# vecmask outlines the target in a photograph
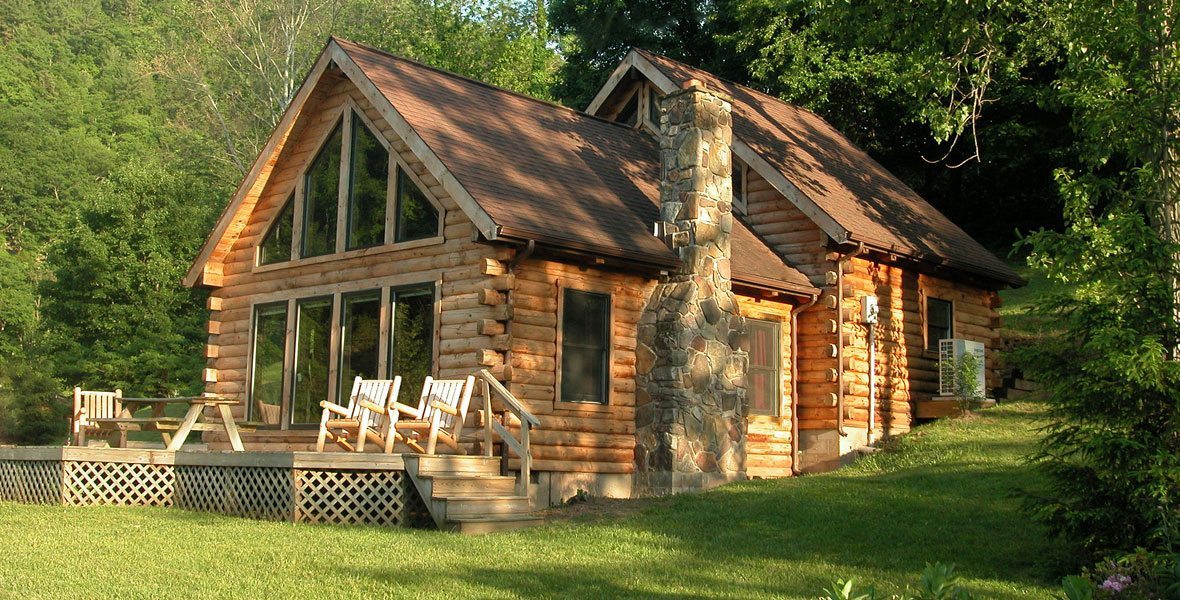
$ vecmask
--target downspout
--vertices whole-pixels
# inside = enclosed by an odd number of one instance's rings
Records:
[[[836,429],[838,434],[843,437],[847,435],[844,429],[844,394],[843,375],[844,371],[843,314],[843,260],[853,258],[865,252],[865,247],[863,243],[858,243],[857,248],[849,253],[839,256],[836,262],[836,295],[837,325],[836,329],[837,341],[836,347],[837,369],[837,414]]]
[[[868,357],[868,402],[867,435],[866,439],[867,445],[871,446],[874,442],[874,435],[876,404],[875,359],[875,339],[876,323],[866,323],[867,333]]]
[[[795,476],[801,473],[798,457],[799,443],[798,389],[798,347],[798,320],[799,314],[811,308],[819,302],[820,296],[816,293],[808,303],[792,310],[791,315],[791,422],[791,446],[792,472]]]

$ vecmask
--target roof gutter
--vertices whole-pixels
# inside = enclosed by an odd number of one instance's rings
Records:
[[[848,243],[855,243],[877,252],[899,256],[945,268],[951,269],[973,275],[1012,287],[1023,287],[1029,283],[1016,273],[1006,274],[991,270],[973,267],[952,259],[933,254],[896,246],[886,246],[862,240],[851,235],[847,239]]]

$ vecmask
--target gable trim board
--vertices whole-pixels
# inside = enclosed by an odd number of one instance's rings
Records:
[[[586,110],[592,114],[602,108],[632,68],[665,93],[679,88],[676,80],[699,79],[734,98],[734,152],[814,222],[837,244],[862,244],[871,249],[953,269],[1008,286],[1025,285],[1022,278],[816,114],[763,93],[648,51],[633,47]],[[778,149],[756,149],[749,135],[769,142]],[[864,185],[849,182],[854,179],[870,180]],[[805,185],[798,185],[791,177],[801,178]],[[813,135],[806,145],[799,139]],[[775,111],[783,120],[765,113]],[[826,143],[831,147],[815,150]],[[824,150],[835,156],[822,156]]]
[[[334,64],[349,79],[459,205],[485,240],[518,245],[533,241],[542,246],[667,270],[680,266],[679,258],[651,233],[658,214],[658,191],[652,178],[658,174],[658,150],[648,135],[565,107],[561,107],[332,37],[272,137],[285,138],[290,132],[303,105],[327,68]],[[551,179],[563,178],[546,170],[574,164],[557,188],[539,191],[520,182],[480,181],[472,173],[471,156],[461,156],[463,144],[500,142],[497,129],[458,132],[469,137],[460,141],[438,134],[439,120],[459,118],[432,104],[429,94],[448,93],[439,89],[448,86],[452,97],[465,95],[530,121],[539,131],[555,124],[566,127],[553,135],[565,135],[564,145],[553,149],[528,146],[529,140],[508,139],[523,146],[500,149],[502,170]],[[750,256],[743,268],[734,268],[734,280],[807,298],[818,293],[803,274],[787,264],[741,222],[734,228]],[[218,277],[201,277],[202,273],[218,271],[221,248],[231,246],[248,217],[247,196],[260,193],[267,183],[257,168],[243,181],[186,278],[186,285],[219,285]],[[560,214],[561,207],[547,205],[561,201],[562,192],[574,184],[584,192],[577,209],[599,211],[589,219],[570,214],[565,229],[539,226],[521,227],[520,213]],[[275,143],[259,158],[258,165],[274,163],[282,147]],[[404,109],[433,136],[433,143],[407,119]],[[484,201],[493,201],[502,217],[513,217],[505,222],[484,207]],[[530,151],[534,164],[512,165],[513,160]],[[470,175],[483,191],[468,187]],[[454,170],[453,160],[466,169],[465,174]],[[489,191],[497,197],[476,199]],[[597,239],[614,240],[605,247]]]

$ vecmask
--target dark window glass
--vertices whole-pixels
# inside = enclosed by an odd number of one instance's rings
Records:
[[[335,253],[340,174],[341,147],[342,133],[338,123],[307,172],[304,183],[304,215],[301,245],[301,256],[306,257]]]
[[[659,130],[661,125],[659,103],[659,98],[654,89],[649,89],[648,96],[648,119],[651,125],[655,130]]]
[[[437,211],[412,179],[411,179],[399,168],[397,183],[398,194],[396,242],[400,242],[431,237],[438,235],[439,221],[439,216]]]
[[[249,414],[249,418],[269,424],[278,424],[282,395],[286,340],[287,302],[256,305],[254,319],[253,362]]]
[[[341,342],[340,373],[337,399],[342,403],[346,403],[355,378],[359,376],[365,379],[375,379],[379,377],[378,368],[380,329],[380,291],[343,296],[341,311]]]
[[[389,154],[377,137],[372,134],[358,115],[352,116],[352,141],[350,159],[350,182],[348,207],[347,250],[378,245],[384,242],[389,168]]]
[[[391,292],[392,325],[390,331],[390,363],[391,376],[402,376],[402,383],[400,395],[402,402],[415,406],[420,395],[425,377],[431,375],[433,363],[434,317],[434,294],[433,287],[395,290]]]
[[[747,395],[750,415],[777,415],[780,403],[781,361],[780,348],[780,324],[776,322],[751,319],[746,319],[750,341]]]
[[[610,326],[610,295],[566,289],[563,295],[561,382],[561,397],[563,401],[606,404],[608,399]]]
[[[623,109],[619,112],[616,118],[616,122],[623,123],[630,126],[634,126],[637,122],[639,111],[639,94],[637,91],[627,102]]]
[[[291,259],[292,250],[293,220],[293,195],[286,202],[266,233],[260,246],[259,257],[259,264],[264,265],[287,261]]]
[[[938,351],[939,340],[946,339],[953,337],[953,306],[951,302],[939,299],[928,297],[926,302],[927,318],[927,346],[929,350]]]
[[[732,181],[732,198],[734,207],[744,214],[746,208],[746,201],[744,187],[744,174],[742,165],[735,160],[732,162],[732,169],[731,173]]]
[[[322,411],[318,403],[328,399],[329,383],[329,366],[332,302],[331,298],[300,300],[297,304],[297,323],[295,368],[290,417],[291,424],[319,423]]]

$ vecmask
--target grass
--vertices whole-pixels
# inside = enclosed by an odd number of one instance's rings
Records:
[[[917,429],[891,447],[838,472],[785,480],[744,482],[705,493],[664,499],[603,503],[607,512],[563,519],[561,510],[551,524],[518,532],[472,537],[426,531],[259,522],[172,509],[99,507],[73,508],[0,504],[0,595],[22,590],[22,597],[290,597],[614,597],[814,598],[834,577],[849,577],[893,593],[914,582],[927,561],[955,562],[969,589],[988,598],[1044,598],[1052,593],[1042,574],[1051,548],[1038,528],[1020,510],[1014,491],[1038,483],[1035,474],[1020,460],[1033,444],[1037,405],[1025,403],[990,409],[973,418],[948,420]]]

